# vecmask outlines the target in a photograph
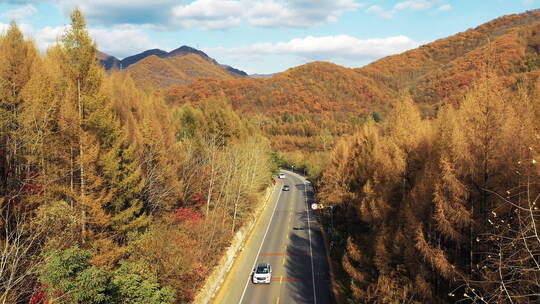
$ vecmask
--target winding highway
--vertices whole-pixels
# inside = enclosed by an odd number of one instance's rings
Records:
[[[285,179],[278,179],[276,187],[257,223],[247,240],[243,250],[238,256],[220,289],[214,298],[213,303],[236,304],[276,304],[303,303],[326,304],[333,303],[328,265],[325,248],[319,225],[317,221],[315,212],[310,207],[313,201],[313,186],[301,176],[288,171],[281,171],[286,175]],[[272,270],[272,279],[270,284],[253,284],[251,280],[251,272],[256,265],[263,262],[270,263]],[[290,191],[282,191],[284,185],[290,185]]]

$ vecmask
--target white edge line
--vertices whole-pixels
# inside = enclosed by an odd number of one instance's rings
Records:
[[[309,240],[310,252],[311,262],[312,280],[313,288],[314,304],[318,303],[317,302],[315,285],[314,270],[311,239],[311,233],[309,211],[309,207],[307,201],[307,184],[305,180],[304,181],[304,192],[306,209],[308,220],[308,230]]]
[[[257,260],[265,240],[267,234],[271,225],[273,217],[275,213],[275,211],[279,202],[279,199],[282,192],[282,190],[280,190],[280,191],[277,198],[275,206],[272,212],[272,215],[269,222],[262,241],[258,251],[255,257],[254,262],[250,270],[254,268],[257,262]],[[251,275],[249,275],[247,280],[242,294],[240,299],[239,304],[241,304],[251,277]],[[283,184],[282,180],[281,183]]]

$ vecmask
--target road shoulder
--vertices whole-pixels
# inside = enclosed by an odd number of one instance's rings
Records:
[[[236,249],[232,258],[230,253],[228,259],[232,259],[232,261],[229,265],[228,269],[219,281],[219,286],[215,288],[212,296],[204,298],[207,300],[196,301],[193,303],[222,303],[225,297],[230,289],[229,286],[232,280],[231,276],[237,273],[239,264],[245,254],[246,245],[250,243],[264,215],[273,204],[269,202],[274,202],[281,186],[280,180],[273,179],[276,181],[271,188],[272,190],[265,200],[261,203],[254,215],[254,219],[243,226],[237,234],[243,231],[243,238],[237,240]]]

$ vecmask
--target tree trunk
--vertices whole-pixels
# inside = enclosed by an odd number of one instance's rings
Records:
[[[82,220],[81,218],[82,232],[82,240],[84,244],[86,237],[86,205],[85,194],[84,161],[84,157],[83,142],[82,144],[83,138],[83,131],[82,124],[84,115],[83,112],[82,102],[81,98],[80,79],[77,79],[78,99],[79,121],[79,146],[80,180],[80,193],[82,205],[81,212]]]

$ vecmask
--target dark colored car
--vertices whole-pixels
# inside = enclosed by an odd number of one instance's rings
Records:
[[[283,191],[289,191],[290,189],[291,188],[287,185],[284,185],[283,187]]]

